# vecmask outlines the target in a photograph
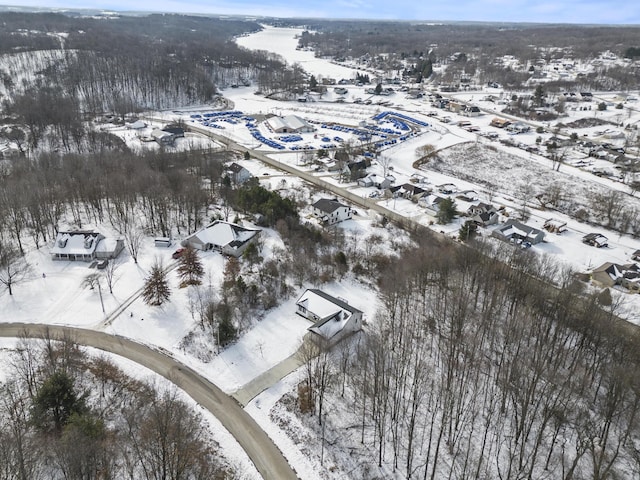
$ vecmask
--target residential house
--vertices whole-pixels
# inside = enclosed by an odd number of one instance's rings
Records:
[[[373,186],[379,189],[383,190],[389,188],[394,181],[395,183],[395,177],[391,175],[388,175],[385,177],[375,174],[371,174],[358,180],[358,185],[365,187]]]
[[[245,168],[237,163],[233,162],[227,167],[224,175],[228,176],[231,181],[233,185],[241,185],[247,181],[252,177],[251,173]]]
[[[390,197],[397,198],[404,198],[416,203],[424,196],[429,194],[431,192],[429,190],[422,188],[410,183],[406,183],[402,185],[390,187],[387,191]]]
[[[619,285],[633,292],[640,292],[640,266],[634,263],[623,265],[607,262],[592,271],[591,276],[592,281],[597,284],[606,287],[611,287]]]
[[[561,220],[550,218],[545,221],[543,228],[549,232],[552,233],[560,234],[567,231],[567,223]]]
[[[362,329],[362,322],[363,312],[348,304],[345,300],[334,297],[318,289],[307,289],[296,302],[296,313],[315,323],[308,329],[313,340],[320,345],[326,347],[333,346],[344,338]]]
[[[175,138],[184,138],[185,134],[185,129],[179,126],[175,125],[168,125],[161,130],[163,131],[172,134],[175,140]]]
[[[188,237],[181,242],[182,246],[204,251],[217,251],[227,255],[237,257],[241,256],[248,245],[257,240],[260,230],[256,229],[243,227],[239,225],[222,221],[216,221]]]
[[[437,195],[425,195],[420,198],[418,202],[420,206],[424,207],[426,213],[432,216],[437,216],[440,208],[440,204],[445,200],[445,197],[441,197]]]
[[[539,230],[533,227],[523,224],[516,220],[510,219],[502,225],[497,228],[492,232],[492,236],[501,240],[524,245],[528,244],[533,245],[537,244],[543,241],[545,235],[544,231]]]
[[[123,239],[106,238],[101,233],[94,231],[88,231],[78,230],[76,231],[62,231],[58,232],[54,245],[50,251],[53,260],[82,261],[88,262],[97,259],[104,259],[115,258],[121,253],[124,248],[124,243]]]
[[[589,233],[582,238],[582,242],[588,245],[598,247],[596,248],[608,247],[608,238],[602,234],[596,233]]]
[[[154,129],[151,133],[151,138],[155,141],[162,146],[170,146],[174,144],[176,137],[172,133],[162,130],[158,129]]]
[[[373,178],[370,176],[364,176],[366,177],[359,178],[357,181],[358,186],[365,187],[369,187],[373,186]]]
[[[462,110],[462,115],[468,116],[471,117],[476,117],[482,115],[482,113],[478,106],[467,106]]]
[[[147,124],[143,121],[141,120],[137,120],[133,122],[126,124],[126,128],[133,130],[140,130],[146,128]]]
[[[350,179],[358,179],[366,176],[366,170],[370,165],[370,161],[366,160],[360,160],[358,161],[352,161],[347,163],[347,167],[349,171]],[[336,154],[336,159],[339,160],[338,155],[340,152],[339,150]]]
[[[353,210],[348,206],[341,203],[336,199],[321,199],[312,204],[312,214],[324,225],[333,225],[345,220],[351,219],[353,215]]]
[[[511,123],[509,120],[497,117],[491,120],[490,124],[491,126],[499,128],[503,128],[507,127]]]
[[[489,212],[498,212],[493,205],[481,202],[476,205],[471,205],[467,211],[467,215],[472,217],[473,216],[478,215],[482,213]]]
[[[487,212],[483,212],[476,215],[471,218],[472,221],[481,226],[485,227],[491,225],[497,224],[499,221],[499,217],[500,217],[498,213],[494,211]]]

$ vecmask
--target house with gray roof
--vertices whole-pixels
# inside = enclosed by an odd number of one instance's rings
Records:
[[[312,204],[312,215],[318,219],[323,225],[328,226],[333,225],[342,221],[350,219],[353,217],[353,212],[352,208],[339,202],[337,199],[321,199]]]
[[[492,236],[504,241],[520,244],[527,242],[532,245],[538,244],[544,240],[545,235],[544,231],[535,228],[522,223],[516,220],[511,219],[501,225],[492,232]]]
[[[236,257],[241,256],[244,251],[252,242],[256,241],[260,232],[260,229],[247,228],[236,224],[222,221],[216,221],[188,237],[181,242],[182,246],[204,251],[217,251],[224,254]]]
[[[308,330],[312,335],[312,339],[321,346],[329,347],[334,345],[346,337],[362,329],[362,322],[363,312],[352,306],[347,301],[332,296],[318,289],[307,289],[296,302],[296,313],[314,323]]]
[[[606,262],[592,271],[591,278],[594,283],[606,287],[611,287],[619,285],[633,292],[640,292],[640,266],[634,263],[626,264],[618,264],[610,262]]]

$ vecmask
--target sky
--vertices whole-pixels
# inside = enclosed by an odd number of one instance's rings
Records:
[[[613,24],[640,25],[640,2],[636,0],[504,0],[368,0],[274,0],[261,2],[254,0],[139,0],[135,2],[128,0],[12,0],[5,5],[59,8],[88,8],[121,11],[143,11],[232,15],[237,14],[276,17],[366,18],[370,19],[444,21],[483,21],[506,22]]]

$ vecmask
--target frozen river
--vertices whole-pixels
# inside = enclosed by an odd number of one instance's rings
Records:
[[[237,44],[250,50],[263,50],[279,54],[290,64],[299,63],[305,71],[319,79],[323,77],[331,77],[337,79],[345,78],[350,79],[354,77],[357,71],[353,69],[334,64],[325,59],[316,58],[313,52],[308,51],[296,50],[298,42],[296,36],[302,34],[303,28],[281,28],[263,25],[263,30],[254,34],[242,37],[236,39]]]

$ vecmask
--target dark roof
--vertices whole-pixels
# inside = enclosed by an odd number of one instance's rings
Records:
[[[487,222],[488,221],[497,214],[496,212],[492,211],[482,211],[478,216],[483,222]]]
[[[234,162],[235,163],[230,164],[228,168],[228,170],[232,171],[233,173],[237,173],[241,172],[244,168],[244,167]]]
[[[172,127],[168,126],[164,128],[161,130],[170,133],[174,135],[184,135],[184,129],[180,127]]]
[[[597,233],[589,233],[583,237],[583,239],[588,241],[603,237],[606,239],[607,237],[601,234]]]
[[[323,298],[333,303],[343,309],[348,311],[352,313],[358,313],[356,312],[362,313],[360,310],[350,305],[346,302],[330,295],[320,290],[316,289],[310,289],[308,290]]]
[[[331,213],[338,209],[342,207],[347,208],[347,206],[341,203],[335,199],[321,199],[316,201],[312,206],[326,213]]]

